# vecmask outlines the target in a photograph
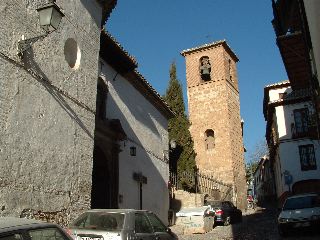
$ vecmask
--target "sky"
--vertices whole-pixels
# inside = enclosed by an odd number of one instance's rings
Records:
[[[138,63],[138,70],[147,80],[159,94],[164,95],[169,81],[169,70],[171,63],[175,61],[177,68],[177,76],[183,86],[185,103],[187,108],[185,59],[179,54],[183,50],[224,39],[240,59],[237,66],[240,95],[240,110],[244,123],[244,142],[247,152],[245,157],[247,161],[256,148],[265,138],[265,128],[266,124],[263,115],[263,101],[264,89],[266,85],[286,80],[287,76],[276,42],[275,34],[271,22],[273,16],[271,4],[271,0],[169,0],[118,0],[117,6],[113,11],[106,25],[107,29],[130,55],[134,56]]]

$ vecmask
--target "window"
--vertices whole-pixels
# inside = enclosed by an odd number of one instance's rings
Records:
[[[287,94],[286,92],[282,93],[279,93],[279,99],[284,99]]]
[[[210,150],[214,148],[215,146],[215,138],[214,131],[212,129],[208,129],[207,131],[206,129],[205,136],[205,146],[206,150]]]
[[[2,236],[1,235],[0,240],[21,240],[23,239],[21,235],[19,234],[11,234],[6,236]]]
[[[202,80],[205,81],[210,81],[211,79],[211,66],[209,58],[210,57],[204,56],[200,58],[200,75]]]
[[[44,229],[31,230],[30,229],[29,234],[32,240],[67,240],[65,236],[58,230],[60,229],[54,228],[42,228]]]
[[[232,76],[231,60],[232,59],[228,59],[228,72],[230,81],[233,81]]]
[[[155,232],[166,232],[167,228],[157,217],[155,214],[149,213],[147,214],[150,221],[153,227]]]
[[[305,145],[299,146],[300,161],[301,165],[301,170],[304,171],[310,170],[314,170],[317,168],[316,163],[316,161],[314,151],[314,147],[311,143],[310,145]]]
[[[306,133],[308,130],[308,109],[306,108],[301,108],[303,109],[298,109],[294,110],[294,114],[295,128],[295,133],[297,134]]]
[[[83,214],[70,225],[72,226],[81,229],[94,229],[92,228],[99,230],[120,230],[123,228],[124,218],[124,214],[122,213],[111,213],[91,212],[87,212]]]
[[[152,233],[152,228],[147,218],[144,214],[136,213],[135,216],[135,229],[136,233]]]

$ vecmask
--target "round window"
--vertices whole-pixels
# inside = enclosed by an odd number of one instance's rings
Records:
[[[80,49],[76,41],[72,38],[68,38],[65,43],[64,50],[65,59],[70,67],[73,69],[78,69],[80,65],[81,53]]]

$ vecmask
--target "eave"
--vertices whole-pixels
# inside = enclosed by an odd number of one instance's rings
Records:
[[[102,19],[101,26],[103,26],[106,22],[110,15],[112,11],[115,7],[117,3],[117,0],[97,0],[97,1],[102,7]]]
[[[180,54],[185,57],[185,56],[190,54],[194,52],[197,52],[212,48],[220,46],[223,46],[228,53],[232,56],[236,63],[237,61],[238,63],[239,59],[237,56],[227,43],[226,40],[220,40],[218,41],[206,44],[196,47],[188,49],[181,51],[181,53]]]
[[[104,30],[101,32],[100,51],[100,57],[109,64],[118,72],[121,74],[123,74],[130,71],[133,71],[138,65],[135,59],[131,56],[129,54],[109,33]]]
[[[284,35],[277,37],[277,44],[279,48],[285,67],[292,89],[294,90],[308,87],[311,83],[311,78],[312,78],[310,61],[308,53],[308,49],[305,43],[304,38],[301,31],[290,34]]]

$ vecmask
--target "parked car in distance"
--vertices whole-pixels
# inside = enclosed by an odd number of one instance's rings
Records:
[[[208,200],[205,205],[210,206],[206,213],[208,215],[213,215],[213,213],[215,218],[214,221],[215,225],[222,224],[226,226],[232,223],[241,222],[242,220],[242,211],[234,206],[232,202],[228,201],[212,200]]]
[[[314,227],[319,228],[320,226],[320,198],[319,194],[315,194],[311,193],[312,194],[304,194],[294,195],[287,198],[278,217],[278,231],[281,236],[286,236],[291,230],[295,229],[310,228]]]
[[[22,218],[6,217],[0,217],[0,240],[23,240],[27,239],[38,240],[72,240],[72,238],[66,234],[66,233],[61,227],[56,224],[51,223],[47,223],[35,220]]]
[[[174,240],[179,238],[152,212],[145,210],[123,209],[93,209],[85,212],[72,222],[67,231],[75,240],[132,240],[140,239],[161,240]]]

